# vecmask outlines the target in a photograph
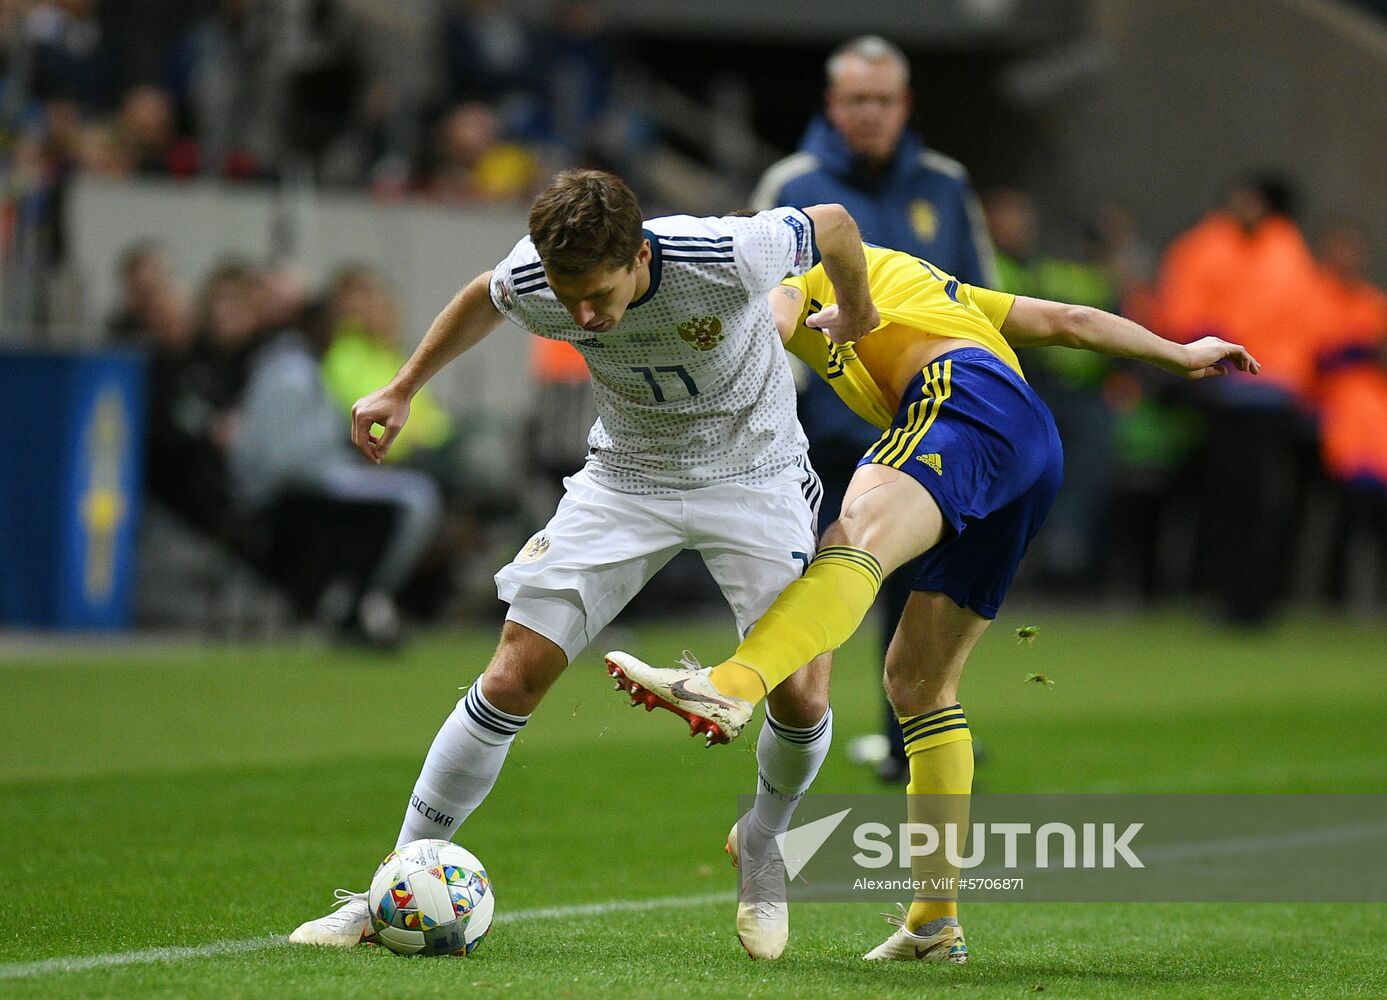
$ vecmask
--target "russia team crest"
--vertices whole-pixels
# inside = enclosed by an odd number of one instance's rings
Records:
[[[695,316],[676,327],[679,336],[698,351],[710,351],[724,339],[723,324],[717,316]]]
[[[550,541],[544,533],[538,533],[531,538],[516,557],[516,561],[520,563],[530,563],[541,559],[548,551],[550,547]]]

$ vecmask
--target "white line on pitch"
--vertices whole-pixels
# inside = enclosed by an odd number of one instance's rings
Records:
[[[199,946],[151,948],[128,952],[48,959],[30,962],[0,965],[0,980],[24,979],[59,973],[68,973],[125,966],[177,961],[190,958],[215,957],[283,947],[287,945],[287,937],[278,935],[247,939],[215,942]],[[699,906],[719,902],[730,902],[736,897],[730,892],[635,900],[619,900],[566,906],[533,908],[499,913],[495,923],[513,923],[533,920],[591,916]]]

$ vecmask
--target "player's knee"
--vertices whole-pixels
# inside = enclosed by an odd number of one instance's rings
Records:
[[[776,721],[786,726],[797,728],[807,728],[816,724],[823,719],[829,704],[829,670],[809,666],[797,672],[772,691],[768,699],[768,710]]]
[[[841,520],[835,520],[822,534],[820,541],[820,547],[835,545],[850,544],[847,531],[841,524]]]
[[[899,715],[922,714],[955,704],[957,700],[957,685],[955,680],[937,675],[926,666],[905,655],[897,654],[887,656],[883,684],[888,700]]]
[[[863,548],[872,519],[869,513],[858,504],[858,509],[845,509],[830,530],[836,536],[834,541],[829,543],[826,532],[825,542],[830,544],[843,544]]]
[[[482,692],[497,709],[516,714],[530,714],[554,680],[566,665],[566,658],[560,648],[550,641],[508,621],[503,629],[500,643],[482,677]]]

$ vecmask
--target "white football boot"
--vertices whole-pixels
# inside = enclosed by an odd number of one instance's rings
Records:
[[[742,873],[742,885],[737,906],[736,927],[739,940],[749,956],[754,959],[774,960],[781,956],[788,942],[789,925],[785,865],[778,850],[771,850],[751,868]],[[739,845],[739,824],[734,824],[730,831],[724,848],[735,868],[741,869]]]
[[[930,933],[913,933],[905,927],[907,910],[901,904],[897,904],[898,914],[883,914],[886,920],[897,928],[886,941],[863,956],[866,961],[925,961],[964,964],[969,957],[963,933],[956,918],[945,917],[931,922],[921,929]]]
[[[659,706],[683,718],[690,724],[690,735],[706,734],[706,746],[734,741],[751,718],[754,708],[753,703],[721,693],[709,678],[710,670],[699,666],[687,651],[679,668],[654,668],[628,653],[613,651],[605,656],[608,672],[617,682],[617,688],[630,694],[632,707],[643,704],[648,712]]]
[[[334,911],[321,917],[301,924],[289,937],[289,942],[295,944],[335,947],[352,947],[374,937],[366,892],[356,893],[339,888],[334,894],[339,906]]]

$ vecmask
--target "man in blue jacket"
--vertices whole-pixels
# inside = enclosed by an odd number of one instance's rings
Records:
[[[811,121],[797,153],[773,165],[764,174],[751,200],[757,211],[781,205],[803,207],[828,202],[841,203],[857,221],[864,240],[927,259],[966,283],[995,289],[998,283],[984,217],[965,170],[958,162],[927,147],[920,136],[907,128],[912,106],[909,63],[900,48],[878,36],[864,36],[844,42],[826,61],[825,113]],[[809,440],[811,461],[823,479],[826,521],[836,516],[858,458],[880,433],[850,412],[821,380],[812,378],[801,400],[801,420]],[[884,585],[884,643],[889,642],[905,604],[915,569],[906,565]],[[894,712],[888,706],[885,713],[892,754],[882,764],[882,776],[892,781],[906,775],[906,758]]]

